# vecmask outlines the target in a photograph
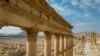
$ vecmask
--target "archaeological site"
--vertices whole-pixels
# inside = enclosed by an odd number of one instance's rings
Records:
[[[6,35],[8,34],[4,35],[0,33],[0,56],[100,56],[100,34],[95,32],[86,32],[74,33],[72,30],[74,27],[71,23],[66,20],[52,7],[45,1],[47,0],[0,0],[0,29],[1,29],[6,26],[10,26],[19,27],[23,32],[19,34],[15,35],[10,35],[12,34]],[[37,33],[41,32],[44,34],[41,36]],[[24,35],[21,35],[22,34]]]

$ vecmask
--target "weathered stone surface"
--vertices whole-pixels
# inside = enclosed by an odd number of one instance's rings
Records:
[[[45,28],[51,29],[55,29],[56,28],[52,25],[55,25],[57,27],[56,30],[58,27],[58,32],[67,33],[65,32],[70,31],[71,31],[72,27],[69,23],[65,21],[62,17],[55,12],[54,9],[53,9],[49,6],[48,5],[46,2],[47,1],[36,0],[30,1],[32,0],[10,0],[6,1],[1,1],[2,3],[0,7],[2,8],[0,9],[3,9],[5,11],[9,11],[8,14],[10,13],[14,13],[19,16],[16,17],[20,18],[18,17],[20,16],[24,17],[24,18],[32,21],[33,22],[33,26],[30,27],[36,27],[34,25],[34,21],[38,20],[36,21],[38,22],[42,22],[37,19],[41,19],[45,22],[50,22],[48,23],[46,24],[49,25]],[[52,20],[54,22],[51,23],[50,21]],[[6,14],[8,13],[6,12],[2,12]],[[57,31],[52,30],[54,31],[52,32],[57,32]],[[12,22],[8,22],[9,24]],[[44,29],[43,29],[43,30],[47,31]],[[8,15],[7,17],[9,18]],[[11,16],[13,16],[12,14]],[[21,19],[20,21],[22,21]],[[39,26],[41,26],[40,24]],[[58,24],[55,24],[56,23]]]
[[[73,44],[72,41],[72,31],[71,31],[73,27],[73,26],[62,18],[53,8],[49,6],[47,2],[44,0],[0,0],[0,27],[7,26],[16,26],[21,28],[26,31],[27,35],[27,39],[26,56],[38,56],[36,55],[37,51],[37,33],[40,31],[48,32],[54,34],[55,36],[54,43],[55,41],[54,45],[55,43],[54,48],[54,56],[58,56],[59,55],[64,56],[64,42],[64,37],[61,37],[59,36],[68,35],[67,38],[68,38],[66,42],[65,40],[66,43],[67,41],[67,51],[65,53],[71,56],[72,56],[71,53],[72,52],[71,48],[73,47],[72,44]],[[45,46],[44,51],[45,49],[45,51],[44,55],[47,56],[51,56],[51,37],[52,39],[51,34],[46,33]],[[13,52],[10,52],[8,51],[5,53],[10,53],[9,56],[11,56],[12,53],[14,56]],[[18,49],[20,48],[20,47],[20,45],[16,51],[20,52],[19,51]],[[60,48],[58,47],[59,45],[60,43]],[[56,34],[58,35],[55,35]]]

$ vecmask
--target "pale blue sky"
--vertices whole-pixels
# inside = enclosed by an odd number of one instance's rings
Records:
[[[74,32],[87,32],[87,31],[100,33],[100,0],[47,0],[48,3],[62,16],[65,20],[69,22],[74,26],[73,31]]]
[[[22,30],[20,28],[16,27],[8,26],[3,27],[1,30],[0,28],[0,33],[4,33],[11,34],[16,34],[22,32]]]
[[[100,0],[46,0],[50,5],[51,6],[60,14],[63,18],[74,26],[73,31],[74,32],[86,32],[90,31],[91,32],[95,32],[100,33],[100,25],[99,27],[100,23]],[[1,29],[0,32],[1,33],[18,33],[22,31],[18,28],[14,27],[5,27]]]

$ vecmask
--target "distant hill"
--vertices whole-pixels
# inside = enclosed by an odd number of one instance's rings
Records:
[[[20,32],[22,33],[14,34],[8,34],[0,33],[0,37],[14,37],[12,36],[18,37],[22,37],[26,36],[26,33],[24,32]]]
[[[24,32],[21,32],[17,34],[8,34],[0,33],[0,37],[25,37],[26,36],[26,32],[22,31]],[[73,33],[73,34],[75,37],[79,37],[84,36],[89,37],[91,32],[81,32],[77,33]],[[96,33],[97,37],[100,37],[100,34],[98,33]],[[39,37],[44,37],[40,35]]]
[[[26,36],[26,33],[24,32],[20,32],[22,33],[15,34],[14,36]]]
[[[0,33],[0,37],[25,37],[26,36],[26,32],[22,31],[24,32],[21,32],[17,34],[8,34]],[[39,34],[39,37],[43,37],[43,35]]]
[[[9,34],[0,33],[0,36],[4,36]]]
[[[90,32],[80,32],[78,33],[74,33],[74,36],[88,36],[92,33]]]
[[[73,35],[77,37],[78,35],[78,37],[82,36],[89,37],[92,32],[80,32],[78,33],[74,33]],[[100,33],[96,33],[96,36],[99,37],[100,37]]]

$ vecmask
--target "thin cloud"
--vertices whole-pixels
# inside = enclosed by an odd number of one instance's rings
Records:
[[[70,10],[72,9],[67,8],[67,6],[61,6],[57,4],[52,4],[51,6],[60,14],[63,16],[69,16],[75,13],[75,11]]]
[[[95,0],[95,3],[100,4],[100,0]]]
[[[75,32],[90,31],[95,31],[100,32],[99,29],[100,27],[98,25],[100,24],[99,20],[100,21],[98,12],[99,14],[100,12],[100,0],[62,0],[62,1],[58,3],[57,4],[58,0],[54,0],[56,1],[51,1],[50,4],[57,12],[65,18],[68,18],[65,20],[69,20],[69,21],[74,27],[73,31]],[[98,18],[97,15],[96,14],[98,14]],[[99,28],[96,28],[97,27]]]
[[[72,0],[71,3],[74,7],[75,6],[79,5],[79,2],[76,0]]]

